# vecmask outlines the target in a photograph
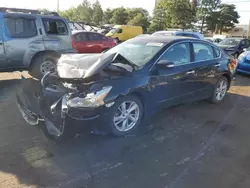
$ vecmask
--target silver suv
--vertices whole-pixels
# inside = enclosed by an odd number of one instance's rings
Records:
[[[61,53],[70,53],[75,51],[72,48],[72,38],[71,30],[67,21],[67,20],[61,17],[55,12],[46,12],[46,14],[36,10],[6,8],[0,8],[0,69],[19,68],[27,68],[33,77],[40,78],[47,72],[54,69],[58,58],[59,58]]]

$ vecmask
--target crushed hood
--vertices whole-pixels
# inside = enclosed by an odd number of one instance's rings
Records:
[[[70,78],[74,79],[85,78],[92,76],[98,73],[106,67],[112,62],[114,61],[118,54],[113,54],[104,53],[100,54],[66,54],[62,55],[60,59],[58,60],[57,69],[58,74],[61,78],[65,78],[70,79]]]

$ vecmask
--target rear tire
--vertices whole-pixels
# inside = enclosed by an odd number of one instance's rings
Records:
[[[56,63],[58,59],[53,54],[47,53],[49,54],[42,54],[37,56],[33,61],[31,65],[30,72],[29,70],[30,75],[34,77],[35,78],[40,79],[49,71],[55,71],[56,65]]]
[[[212,97],[210,99],[211,102],[215,104],[221,103],[224,99],[226,95],[227,91],[229,87],[229,83],[228,79],[224,76],[222,76],[218,81],[215,86],[213,92]]]

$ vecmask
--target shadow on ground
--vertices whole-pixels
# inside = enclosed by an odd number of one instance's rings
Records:
[[[6,88],[4,96],[1,89],[0,108],[1,116],[0,125],[0,187],[12,187],[16,181],[17,187],[37,186],[52,187],[89,187],[93,188],[106,187],[112,188],[119,187],[129,188],[175,187],[179,188],[208,187],[250,187],[249,172],[250,140],[249,135],[250,131],[249,122],[250,103],[249,92],[244,90],[242,94],[229,93],[224,102],[219,105],[214,105],[204,101],[200,101],[193,104],[183,105],[165,110],[155,116],[149,126],[136,136],[130,136],[123,138],[117,138],[106,136],[100,136],[84,134],[63,144],[59,145],[46,139],[41,131],[36,127],[27,126],[20,116],[15,105],[13,87],[18,87],[18,80],[10,81],[0,84]],[[249,86],[250,82],[247,78],[240,75],[234,86]]]

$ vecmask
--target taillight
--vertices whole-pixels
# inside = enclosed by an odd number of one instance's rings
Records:
[[[76,43],[74,39],[74,35],[72,38],[72,48],[75,49],[76,49]]]
[[[238,62],[238,60],[234,58],[232,59],[231,59],[228,66],[230,67],[228,67],[230,71],[234,71],[236,69]]]

